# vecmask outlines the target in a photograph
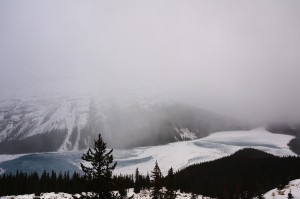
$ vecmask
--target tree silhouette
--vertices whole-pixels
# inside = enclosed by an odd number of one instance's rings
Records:
[[[158,165],[157,160],[155,163],[155,166],[152,172],[151,171],[151,176],[153,179],[153,188],[151,192],[151,195],[153,199],[158,199],[162,198],[161,187],[162,189],[162,176],[161,171]]]
[[[116,163],[113,163],[113,154],[112,156],[113,149],[107,151],[106,144],[99,133],[98,140],[95,140],[93,148],[89,148],[86,154],[83,154],[82,159],[90,163],[91,166],[86,166],[81,163],[81,168],[85,175],[85,177],[89,183],[88,184],[89,190],[95,194],[91,197],[102,199],[106,199],[113,198],[113,194],[111,193],[112,189],[112,171],[116,168]]]
[[[140,193],[140,188],[141,190],[140,183],[140,177],[139,172],[137,167],[135,174],[135,177],[134,190],[135,193]]]
[[[165,179],[166,179],[165,182],[166,190],[167,188],[166,194],[166,198],[168,199],[172,199],[176,198],[176,194],[174,188],[175,184],[174,181],[174,177],[173,168],[171,167],[168,172],[168,174]]]

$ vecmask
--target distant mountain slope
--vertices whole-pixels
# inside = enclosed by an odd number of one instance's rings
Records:
[[[0,102],[0,153],[5,154],[28,153],[36,152],[59,151],[68,151],[84,149],[90,146],[94,138],[100,133],[107,142],[110,147],[118,148],[155,145],[164,144],[177,141],[189,140],[203,137],[217,131],[238,130],[245,129],[245,126],[231,119],[194,107],[166,101],[160,101],[153,99],[132,96],[113,97],[107,96],[90,97],[86,96],[64,97],[40,98],[35,98],[24,100],[12,100]]]

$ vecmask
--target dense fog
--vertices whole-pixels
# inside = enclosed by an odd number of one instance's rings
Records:
[[[162,1],[157,0],[145,1],[134,0],[124,1],[118,0],[108,1],[46,0],[10,1],[0,0],[0,99],[23,98],[34,96],[46,96],[60,94],[88,93],[94,95],[105,92],[117,92],[121,90],[136,92],[147,92],[192,105],[211,111],[244,120],[261,121],[277,119],[299,121],[300,115],[300,69],[299,65],[300,61],[300,2],[296,0],[284,1],[275,0],[227,1],[170,0]]]

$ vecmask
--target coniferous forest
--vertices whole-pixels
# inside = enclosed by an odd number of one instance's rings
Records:
[[[176,189],[179,189],[185,192],[190,192],[202,194],[207,196],[225,199],[246,198],[252,198],[260,195],[276,187],[282,189],[291,180],[300,178],[300,157],[279,157],[254,149],[243,149],[230,156],[219,159],[214,161],[193,165],[182,170],[174,174]]]
[[[88,180],[78,173],[75,172],[71,174],[67,172],[61,173],[57,173],[53,171],[49,173],[49,172],[44,171],[42,175],[39,176],[36,172],[29,174],[24,173],[21,171],[19,171],[15,174],[4,174],[0,176],[0,196],[28,194],[35,193],[36,195],[40,195],[40,193],[51,192],[64,192],[73,194],[78,193],[90,191],[87,184],[89,184]],[[117,175],[112,177],[113,187],[112,185],[112,190],[116,190],[127,189],[133,187],[134,183],[132,175]]]

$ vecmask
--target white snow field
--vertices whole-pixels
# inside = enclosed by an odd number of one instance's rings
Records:
[[[52,192],[50,193],[43,193],[38,197],[41,199],[72,199],[77,197],[73,197],[71,194],[65,193],[56,193]],[[10,196],[6,196],[0,197],[0,199],[32,199],[36,198],[35,194],[23,194],[25,195]]]
[[[115,169],[115,173],[130,174],[134,173],[134,172],[137,167],[141,173],[145,174],[153,169],[155,161],[157,161],[164,175],[167,173],[168,169],[172,166],[175,171],[186,167],[193,164],[214,160],[226,156],[230,155],[239,150],[245,148],[249,148],[249,147],[257,149],[279,156],[286,156],[291,155],[296,156],[296,154],[291,151],[288,146],[289,141],[294,138],[293,136],[280,134],[274,134],[269,132],[262,128],[258,128],[250,131],[235,131],[214,133],[207,137],[200,139],[189,141],[177,142],[159,146],[146,147],[142,147],[125,150],[115,150],[114,156],[118,164],[117,168]]]
[[[75,199],[80,197],[80,195],[78,194],[73,195],[65,193],[59,192],[61,193],[56,193],[50,192],[52,193],[42,193],[41,196],[38,197],[41,199]],[[151,199],[150,190],[141,190],[141,192],[137,194],[133,193],[133,188],[127,190],[127,196],[128,198],[132,196],[133,196],[132,199]],[[0,199],[32,199],[36,198],[34,194],[23,194],[25,195],[12,196],[8,196],[0,197]],[[180,193],[178,190],[176,193],[176,199],[190,199],[191,197],[191,193]],[[210,199],[210,197],[206,197],[199,195],[197,195],[196,198],[199,199]]]

